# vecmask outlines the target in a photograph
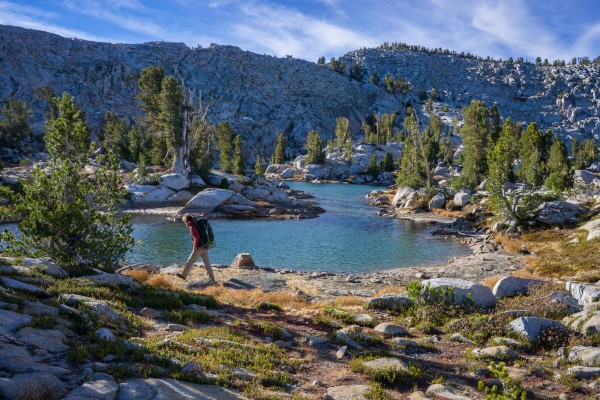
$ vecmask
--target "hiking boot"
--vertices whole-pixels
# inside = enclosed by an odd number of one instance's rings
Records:
[[[187,278],[187,277],[180,273],[176,273],[176,276],[185,281]]]

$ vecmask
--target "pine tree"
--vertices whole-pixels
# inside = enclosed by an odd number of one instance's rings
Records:
[[[225,121],[218,124],[216,128],[217,146],[219,153],[220,170],[226,173],[231,173],[233,168],[231,160],[232,156],[233,129],[229,123]]]
[[[460,177],[457,182],[458,186],[472,189],[483,179],[487,172],[487,152],[489,137],[488,110],[485,104],[481,101],[477,100],[473,100],[469,106],[463,109],[464,120],[464,124],[461,131],[462,135],[463,143],[465,147],[463,169]]]
[[[572,144],[573,167],[576,169],[584,169],[590,166],[598,157],[598,150],[597,145],[594,139],[587,139],[580,145],[576,139],[573,139]]]
[[[390,114],[386,113],[383,114],[380,119],[380,141],[377,143],[385,145],[389,140],[393,140],[393,129],[397,115],[395,112]]]
[[[554,191],[560,192],[570,188],[573,186],[573,182],[570,164],[568,157],[568,151],[565,143],[556,137],[555,138],[550,150],[550,154],[548,162],[548,176],[543,185]]]
[[[0,120],[0,145],[10,147],[16,146],[18,144],[24,139],[31,136],[32,130],[28,122],[31,117],[31,111],[28,103],[19,101],[10,97],[2,109],[2,120]]]
[[[104,139],[102,144],[107,151],[111,152],[121,159],[130,159],[128,144],[127,125],[126,121],[123,119],[119,119],[113,112],[107,112],[105,115],[105,123],[103,131]]]
[[[542,156],[543,148],[543,141],[542,136],[535,123],[531,123],[522,134],[518,144],[519,157],[521,161],[521,166],[518,171],[518,175],[521,180],[534,187],[542,184],[545,172],[545,167]]]
[[[81,111],[75,103],[73,98],[64,92],[61,98],[55,98],[54,101],[59,111],[59,118],[47,122],[45,140],[47,149],[50,154],[65,159],[84,154],[87,155],[90,145],[90,139]]]
[[[283,164],[285,161],[285,149],[287,145],[287,140],[285,136],[281,133],[280,132],[277,136],[277,143],[275,148],[274,151],[271,164]]]
[[[378,176],[380,172],[380,168],[377,160],[377,156],[376,154],[372,154],[371,158],[369,160],[368,166],[366,171],[364,172],[368,175],[372,175],[370,176],[376,177]]]
[[[363,122],[361,126],[364,132],[365,142],[369,144],[375,144],[376,140],[376,139],[373,133],[372,128],[367,122]]]
[[[114,156],[99,160],[104,166],[96,171],[93,178],[82,172],[89,155],[89,135],[80,110],[66,92],[61,98],[54,99],[58,112],[57,118],[47,122],[46,140],[49,157],[46,165],[47,169],[34,168],[31,179],[23,182],[23,193],[17,204],[18,211],[22,218],[19,224],[20,237],[16,238],[5,233],[3,240],[8,240],[17,252],[37,256],[50,256],[72,272],[84,267],[111,269],[121,260],[133,244],[130,227],[127,223],[127,215],[117,215],[117,207],[123,196],[120,186],[120,178],[116,160]]]
[[[391,172],[395,169],[393,157],[391,152],[390,151],[386,151],[383,158],[382,163],[382,170],[385,172]]]
[[[437,115],[433,115],[430,119],[428,124],[424,132],[423,131],[425,153],[427,158],[428,164],[428,168],[431,170],[435,169],[439,155],[440,151],[440,145],[442,133],[442,124],[441,120]]]
[[[140,158],[140,155],[143,149],[142,140],[142,132],[140,128],[135,125],[132,125],[129,130],[127,134],[127,150],[129,157],[129,161],[138,162]]]
[[[505,183],[513,179],[512,166],[517,155],[516,146],[515,128],[510,118],[507,118],[497,141],[492,149],[488,154],[488,161],[489,173],[487,183],[487,187],[490,194],[492,204],[497,213],[514,221],[517,221],[516,208],[515,199],[508,196],[505,190]]]
[[[409,137],[407,137],[404,143],[403,152],[400,168],[398,172],[397,181],[398,186],[403,187],[409,187],[416,189],[423,187],[427,180],[421,157],[413,140]]]
[[[337,146],[341,149],[345,147],[346,143],[350,138],[349,129],[349,121],[346,117],[336,118],[336,125],[335,130]]]
[[[245,163],[243,153],[243,148],[244,142],[239,134],[235,137],[234,142],[233,165],[233,172],[238,175],[244,175],[245,169]]]
[[[316,130],[311,130],[307,135],[306,142],[304,147],[307,151],[306,164],[323,164],[324,160],[325,155],[324,155],[322,139]]]
[[[497,141],[503,128],[502,122],[501,121],[501,117],[498,105],[494,104],[490,109],[489,117],[490,121],[489,123],[490,129],[490,145],[494,145]]]
[[[159,140],[160,146],[154,146],[154,150],[163,149],[163,155],[154,154],[153,158],[165,159],[168,153],[171,157],[173,172],[180,174],[187,175],[192,168],[190,159],[195,143],[207,124],[206,116],[209,108],[203,107],[201,98],[182,84],[181,86],[173,76],[165,77],[162,67],[146,67],[142,72],[138,83],[139,93],[137,97],[140,101],[140,107],[145,113],[144,121],[150,133],[164,138]]]
[[[417,162],[421,165],[414,168],[415,173],[418,172],[423,171],[425,175],[425,183],[428,188],[430,187],[432,181],[431,170],[428,160],[424,141],[419,130],[419,125],[417,119],[415,110],[410,106],[407,110],[407,114],[404,123],[404,127],[407,132],[407,136],[405,140],[405,145],[407,141],[412,141],[417,157]]]
[[[254,166],[256,176],[257,175],[264,175],[264,174],[266,170],[266,164],[264,158],[261,156],[259,154],[256,158]]]

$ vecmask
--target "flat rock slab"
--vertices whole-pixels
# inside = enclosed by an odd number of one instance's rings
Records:
[[[441,384],[432,384],[426,391],[426,395],[433,396],[437,399],[458,400],[472,400],[472,398],[464,395],[460,393],[454,388]]]
[[[82,276],[81,279],[87,279],[92,281],[98,284],[104,285],[108,284],[121,285],[134,288],[136,289],[140,287],[140,284],[131,277],[127,275],[106,273],[102,273],[97,275]]]
[[[106,379],[102,379],[100,380],[95,380],[87,382],[72,391],[65,399],[66,400],[114,400],[120,387],[112,380]]]
[[[4,287],[22,291],[36,296],[40,296],[49,297],[50,295],[48,292],[36,286],[6,277],[1,277],[0,281]]]
[[[577,379],[590,379],[595,378],[600,376],[600,368],[596,367],[575,366],[568,369],[567,372],[571,375]]]
[[[571,349],[568,357],[569,361],[580,363],[585,366],[596,367],[600,367],[600,347],[582,346],[576,346]]]
[[[517,358],[518,356],[516,352],[507,346],[501,345],[499,346],[495,346],[478,349],[473,350],[473,354],[479,359],[501,361],[511,361]]]
[[[119,384],[119,391],[116,400],[190,400],[194,399],[207,400],[248,400],[236,391],[212,385],[195,384],[171,379],[132,379]]]
[[[57,317],[59,316],[58,308],[51,306],[38,302],[26,302],[22,308],[23,313],[29,315],[38,316],[43,315],[47,315]]]
[[[58,353],[67,351],[70,348],[64,344],[66,337],[61,331],[55,330],[48,330],[26,327],[21,329],[15,334],[15,338],[19,341],[27,345],[42,349],[52,353]]]
[[[287,290],[289,289],[285,281],[276,277],[259,274],[255,272],[248,274],[243,274],[230,279],[224,282],[223,286],[233,289],[242,290],[250,290],[258,288],[266,292],[273,292]]]
[[[23,346],[19,346],[7,343],[0,342],[0,353],[3,357],[0,357],[0,370],[14,374],[20,374],[40,372],[44,372],[59,377],[63,377],[73,375],[70,370],[45,364],[37,363],[32,357],[28,350]]]
[[[368,308],[374,308],[392,310],[404,309],[410,307],[414,302],[404,294],[397,294],[391,293],[375,298],[371,299],[368,304]]]
[[[28,374],[17,374],[10,378],[0,378],[0,398],[8,400],[35,399],[55,400],[62,399],[67,391],[61,381],[53,375],[46,373],[30,373]]]
[[[324,398],[327,400],[364,400],[366,399],[365,395],[370,388],[368,385],[349,385],[345,386],[337,386],[328,388]]]
[[[372,370],[383,370],[392,369],[400,371],[408,372],[409,369],[407,363],[397,358],[388,357],[386,358],[381,358],[369,361],[364,362],[363,365],[365,367]]]
[[[0,309],[0,334],[8,334],[12,333],[19,327],[30,323],[33,319],[32,317],[15,312],[3,309]]]
[[[387,337],[408,336],[408,332],[402,327],[398,325],[391,323],[382,323],[376,326],[374,330],[382,334]]]

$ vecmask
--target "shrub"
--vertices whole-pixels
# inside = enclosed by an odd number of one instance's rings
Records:
[[[496,364],[492,361],[489,368],[494,377],[500,380],[502,387],[502,389],[495,385],[491,387],[487,386],[484,382],[480,381],[478,383],[478,389],[481,391],[486,393],[486,400],[527,400],[527,392],[522,389],[520,380],[513,380],[509,375],[503,362]]]

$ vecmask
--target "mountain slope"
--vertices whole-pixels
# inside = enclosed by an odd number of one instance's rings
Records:
[[[405,94],[390,94],[383,87],[356,81],[322,66],[302,60],[259,55],[230,46],[215,46],[208,48],[190,48],[180,43],[111,44],[64,38],[50,33],[0,25],[0,103],[11,97],[32,103],[37,131],[42,129],[44,103],[34,97],[34,88],[49,84],[57,94],[65,91],[75,96],[97,133],[100,129],[105,111],[112,111],[121,116],[133,119],[141,116],[135,98],[138,78],[142,69],[150,65],[162,65],[167,73],[174,75],[203,96],[204,103],[210,105],[209,116],[213,122],[229,120],[246,141],[248,153],[270,155],[278,132],[286,133],[291,150],[299,150],[309,129],[315,129],[326,139],[333,137],[336,117],[349,117],[353,132],[359,133],[361,120],[374,112],[398,112],[401,117],[409,101],[417,106],[422,122],[427,120],[418,99],[419,91],[435,88],[442,102],[448,106],[447,121],[473,99],[483,99],[490,105],[495,102],[499,104],[502,115],[527,122],[536,121],[544,128],[551,128],[562,136],[600,137],[600,70],[597,65],[583,66],[551,67],[484,62],[448,55],[429,54],[425,52],[369,50],[351,52],[340,58],[349,66],[357,62],[362,65],[363,81],[367,83],[370,73],[378,73],[382,78],[388,72],[405,79],[411,84],[411,91]]]

